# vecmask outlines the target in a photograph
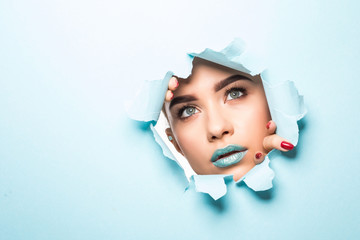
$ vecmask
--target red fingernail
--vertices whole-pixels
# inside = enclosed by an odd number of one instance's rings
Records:
[[[174,94],[171,92],[172,95],[170,99],[171,101],[174,97]]]
[[[179,82],[176,78],[176,83],[177,83],[175,88],[177,88],[179,86]]]
[[[294,145],[288,142],[284,141],[281,142],[281,147],[287,150],[292,150],[294,147]]]
[[[256,153],[255,157],[257,158],[255,159],[260,159],[262,157],[262,153],[258,152],[260,153]]]
[[[270,121],[266,124],[266,128],[269,129],[271,124],[271,121]]]

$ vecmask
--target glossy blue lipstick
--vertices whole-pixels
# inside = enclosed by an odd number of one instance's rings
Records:
[[[214,153],[211,158],[212,163],[217,167],[224,168],[240,162],[242,158],[246,155],[247,151],[247,149],[246,148],[239,145],[232,144],[225,147],[221,149],[217,149]]]

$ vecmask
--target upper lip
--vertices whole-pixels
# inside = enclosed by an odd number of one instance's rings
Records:
[[[217,149],[213,154],[210,161],[214,162],[221,158],[232,154],[235,153],[247,150],[245,147],[239,145],[233,144],[232,144],[220,149]]]

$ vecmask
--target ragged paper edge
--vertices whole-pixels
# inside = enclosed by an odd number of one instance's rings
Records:
[[[270,189],[273,187],[272,180],[274,179],[275,175],[274,171],[270,168],[269,164],[270,164],[269,153],[261,164],[259,164],[252,168],[244,177],[240,179],[237,183],[244,181],[247,186],[255,191],[265,191]]]
[[[307,112],[304,102],[303,96],[299,94],[294,82],[288,80],[282,82],[278,84],[271,84],[271,77],[267,69],[260,74],[263,81],[264,88],[270,111],[272,119],[277,125],[276,134],[288,140],[295,146],[297,145],[299,136],[299,130],[297,122],[305,116]]]
[[[161,147],[163,155],[171,160],[175,161],[180,167],[182,167],[180,163],[175,157],[169,148],[168,148],[163,140],[158,133],[154,127],[153,123],[150,123],[150,128],[153,134],[155,140],[157,144]]]
[[[192,53],[188,54],[191,58],[198,57],[254,76],[260,74],[263,81],[264,88],[270,111],[272,118],[277,124],[277,134],[293,143],[296,147],[298,141],[299,131],[297,122],[306,115],[306,110],[303,98],[298,92],[293,82],[289,81],[285,81],[279,84],[274,84],[269,70],[265,70],[265,65],[249,52],[246,51],[244,42],[240,39],[236,39],[220,52],[207,48],[202,53]],[[138,93],[134,100],[128,103],[127,111],[130,118],[139,121],[156,123],[160,114],[165,96],[168,87],[168,83],[173,73],[169,71],[162,80],[146,81]],[[272,181],[276,175],[269,165],[271,157],[271,153],[279,150],[272,150],[266,157],[262,163],[257,165],[252,169],[242,178],[237,183],[243,181],[250,188],[255,191],[264,191],[273,188]],[[215,200],[224,196],[227,192],[227,187],[224,179],[232,175],[195,175],[189,179],[194,182],[196,192],[208,193]],[[157,133],[152,123],[149,128],[153,131],[155,140],[162,149],[164,156],[177,162],[179,166],[183,168]]]
[[[191,177],[190,181],[192,181],[195,187],[195,191],[208,194],[212,197],[215,201],[226,195],[227,191],[227,184],[233,181],[233,175],[195,175]],[[244,182],[247,186],[255,191],[265,191],[270,189],[273,187],[272,182],[275,176],[274,171],[269,167],[270,161],[267,155],[263,162],[257,165],[253,168],[244,176],[239,180],[236,183]]]
[[[208,194],[216,201],[227,193],[227,187],[225,181],[225,179],[229,181],[232,181],[233,177],[233,175],[193,175],[191,179],[191,181],[193,181],[195,187],[195,191],[203,193]]]
[[[130,118],[134,120],[148,123],[152,122],[156,123],[159,117],[163,104],[165,97],[166,92],[168,89],[168,83],[170,79],[173,75],[174,72],[168,71],[163,79],[155,80],[150,80],[144,81],[137,91],[132,99],[125,102],[125,108],[127,113]]]

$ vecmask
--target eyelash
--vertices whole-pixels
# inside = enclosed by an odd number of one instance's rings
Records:
[[[177,115],[179,119],[186,119],[190,117],[191,116],[187,117],[181,117],[183,113],[187,108],[191,108],[191,107],[196,109],[196,106],[190,105],[186,105],[182,107],[178,110],[178,111]]]
[[[230,93],[234,91],[238,91],[242,93],[243,95],[242,94],[239,98],[242,96],[246,96],[247,95],[247,91],[246,88],[240,87],[231,87],[225,91],[225,96],[226,98],[229,94]],[[192,105],[185,105],[178,110],[177,115],[178,118],[184,120],[192,116],[193,115],[186,117],[181,117],[184,112],[187,108],[195,108],[196,110],[196,106]],[[234,98],[233,100],[235,100]]]
[[[246,96],[247,95],[247,91],[246,88],[242,87],[232,87],[228,89],[227,89],[225,93],[225,97],[227,97],[230,93],[234,91],[238,91],[242,93],[242,94],[239,98],[243,96]],[[233,100],[235,100],[234,98]]]

